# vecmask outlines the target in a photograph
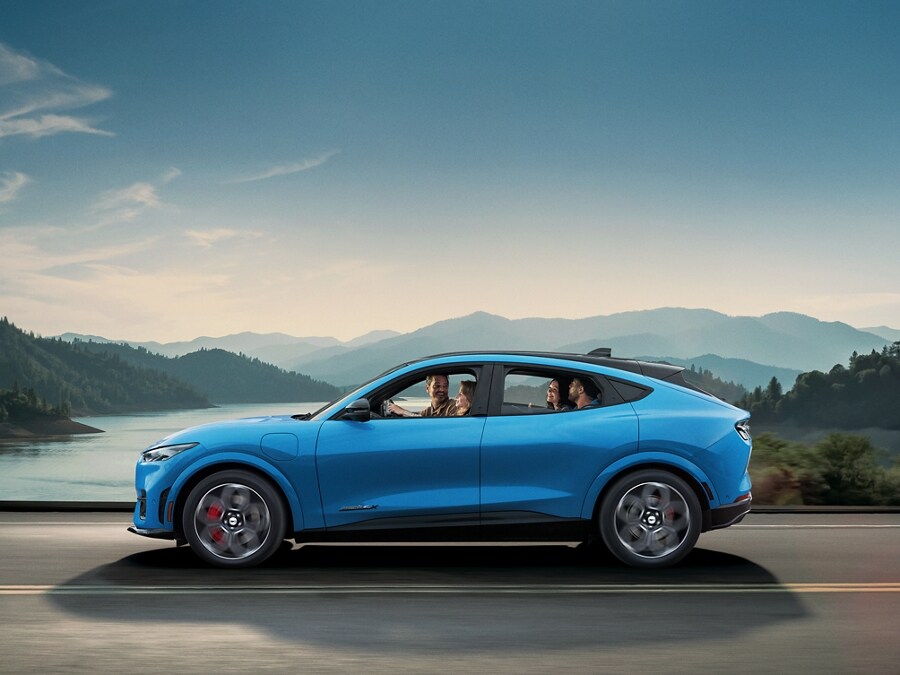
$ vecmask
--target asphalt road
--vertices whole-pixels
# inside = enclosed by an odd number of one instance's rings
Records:
[[[128,514],[0,513],[0,672],[232,673],[404,672],[583,673],[587,672],[746,673],[754,672],[899,673],[900,665],[900,515],[754,515],[728,530],[702,534],[697,550],[678,567],[652,572],[633,570],[565,546],[305,546],[283,551],[272,564],[251,571],[225,571],[203,567],[187,549],[127,534]]]

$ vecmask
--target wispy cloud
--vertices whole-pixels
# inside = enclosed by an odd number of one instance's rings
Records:
[[[0,175],[0,204],[10,202],[16,199],[19,191],[31,181],[30,177],[23,173],[19,172],[6,172]]]
[[[105,192],[93,205],[91,211],[100,218],[92,229],[96,229],[119,223],[132,222],[149,209],[158,208],[161,203],[154,185],[144,182],[137,182],[126,188]]]
[[[37,116],[30,118],[15,119],[9,120],[0,115],[0,137],[22,135],[38,138],[66,132],[83,133],[106,136],[113,136],[114,134],[93,127],[85,120],[73,117],[51,114]]]
[[[298,162],[286,165],[275,166],[262,173],[230,180],[228,184],[235,184],[259,181],[309,170],[322,165],[339,152],[339,150],[332,150],[313,157],[304,159]]]
[[[156,186],[147,182],[137,182],[123,189],[107,191],[94,203],[94,211],[103,211],[121,208],[157,208],[160,204]]]
[[[0,42],[0,85],[9,84],[15,82],[31,80],[36,78],[40,72],[40,68],[35,60],[22,54],[15,53],[5,45]]]
[[[0,230],[0,247],[6,255],[4,265],[0,267],[0,282],[12,284],[16,278],[24,278],[30,275],[56,275],[55,270],[100,264],[147,250],[159,241],[158,237],[146,237],[138,240],[87,247],[79,245],[83,232],[74,232],[51,226],[30,226]]]
[[[159,185],[166,185],[181,175],[181,171],[173,167],[164,173],[157,183],[146,181],[140,181],[124,188],[106,191],[94,202],[91,208],[91,213],[100,218],[90,229],[96,229],[118,223],[124,223],[133,221],[150,209],[160,209],[164,204],[159,195]]]
[[[164,184],[166,184],[181,176],[182,174],[181,170],[174,167],[172,167],[162,176],[161,181]]]
[[[110,97],[113,93],[105,87],[84,82],[64,72],[52,64],[15,51],[7,45],[0,43],[0,93],[4,99],[15,103],[0,109],[0,138],[19,135],[36,138],[63,133],[82,133],[112,137],[113,133],[96,127],[89,119],[65,114],[70,110],[90,105]]]
[[[253,239],[261,237],[261,233],[253,231],[246,231],[224,228],[218,228],[209,230],[189,230],[184,232],[184,236],[196,245],[206,248],[208,248],[221,241],[232,239]]]

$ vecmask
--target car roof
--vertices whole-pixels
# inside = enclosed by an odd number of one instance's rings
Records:
[[[498,351],[494,350],[450,352],[437,354],[411,361],[408,365],[421,361],[437,358],[492,355],[503,356],[550,358],[607,367],[638,374],[655,379],[664,381],[704,393],[708,393],[685,381],[683,377],[683,367],[665,363],[643,361],[613,357],[609,348],[598,348],[586,354],[581,354],[562,352],[538,351]]]

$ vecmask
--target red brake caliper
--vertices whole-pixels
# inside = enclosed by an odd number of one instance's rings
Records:
[[[217,502],[208,507],[206,514],[207,520],[209,522],[215,522],[219,520],[223,514],[223,510]],[[225,538],[224,532],[220,526],[212,526],[209,531],[213,541],[217,544],[222,544]]]

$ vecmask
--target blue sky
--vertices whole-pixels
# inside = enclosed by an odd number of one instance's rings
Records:
[[[900,5],[887,2],[74,2],[4,2],[0,41],[0,314],[45,336],[71,330],[123,339],[166,341],[247,330],[350,338],[374,329],[408,330],[480,309],[507,316],[579,317],[664,306],[707,307],[735,315],[787,310],[859,326],[900,325],[900,39]]]

